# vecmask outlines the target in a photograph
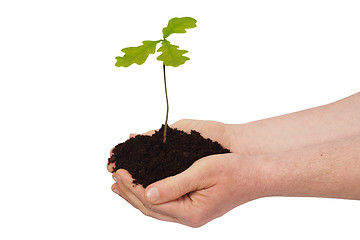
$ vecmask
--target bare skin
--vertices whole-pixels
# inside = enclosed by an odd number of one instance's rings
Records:
[[[146,215],[161,220],[176,222],[193,227],[199,227],[242,204],[255,199],[270,196],[309,196],[354,199],[360,200],[360,128],[360,92],[340,101],[316,108],[268,119],[242,124],[225,124],[211,121],[181,120],[171,126],[189,132],[192,128],[198,131],[204,136],[217,141],[225,147],[229,148],[232,153],[208,156],[199,160],[185,171],[175,176],[153,183],[145,189],[141,186],[132,184],[133,179],[127,171],[122,169],[113,174],[116,183],[112,186],[112,190]],[[108,170],[112,172],[113,166],[109,165]],[[152,131],[145,134],[151,135]]]

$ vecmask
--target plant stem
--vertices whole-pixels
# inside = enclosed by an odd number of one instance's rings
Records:
[[[169,109],[169,105],[167,91],[166,78],[165,69],[165,65],[163,62],[163,66],[164,80],[165,92],[166,100],[167,108],[166,117],[164,131],[164,135],[163,140],[164,144],[166,142],[167,126]]]

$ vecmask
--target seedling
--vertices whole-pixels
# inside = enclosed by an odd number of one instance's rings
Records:
[[[164,131],[163,141],[165,144],[166,140],[167,126],[169,110],[169,104],[167,92],[166,79],[166,75],[165,66],[177,67],[185,63],[189,58],[183,55],[189,51],[183,50],[178,50],[179,46],[173,45],[166,39],[173,33],[186,33],[186,29],[195,28],[196,26],[196,20],[190,17],[184,17],[182,18],[173,18],[169,20],[167,27],[163,28],[163,39],[155,41],[149,41],[147,40],[142,42],[143,44],[137,47],[133,47],[123,48],[122,50],[125,54],[121,57],[119,56],[115,58],[117,61],[114,66],[121,67],[128,67],[134,63],[140,65],[144,63],[150,54],[154,54],[157,48],[157,44],[161,42],[161,47],[156,51],[163,53],[157,57],[157,61],[158,60],[163,62],[163,68],[164,82],[166,101],[167,107]]]

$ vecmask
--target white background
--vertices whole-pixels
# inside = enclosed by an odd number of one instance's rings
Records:
[[[195,229],[146,217],[109,190],[113,180],[105,168],[109,152],[114,145],[127,139],[129,132],[139,133],[160,127],[166,117],[161,63],[152,55],[143,66],[134,65],[128,68],[115,68],[114,63],[122,48],[140,45],[142,40],[156,40],[161,38],[161,31],[170,18],[188,16],[198,19],[198,27],[170,37],[171,42],[190,52],[186,55],[192,59],[178,68],[168,68],[168,85],[170,105],[170,124],[182,118],[208,119],[231,123],[242,123],[296,111],[332,102],[360,91],[360,1],[303,0],[299,1],[186,1],[129,1],[66,1],[13,1],[0,2],[0,187],[0,239],[194,239],[198,238],[261,239],[359,239],[360,201],[301,198],[267,198],[254,201],[239,207],[199,229]]]

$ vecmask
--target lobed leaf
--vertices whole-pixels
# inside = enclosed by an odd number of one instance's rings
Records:
[[[166,40],[162,40],[162,45],[158,50],[158,52],[162,52],[162,54],[156,58],[158,59],[156,60],[163,61],[165,66],[170,66],[177,67],[180,65],[184,64],[189,58],[185,56],[182,55],[186,53],[189,51],[184,50],[180,50],[178,49],[179,47],[175,45],[170,44],[170,42]]]
[[[173,18],[169,20],[168,25],[167,27],[163,28],[162,33],[163,31],[163,37],[164,39],[168,37],[170,35],[174,33],[186,33],[186,31],[185,29],[195,28],[196,26],[196,22],[197,22],[194,18],[188,17],[185,17],[181,18]]]
[[[121,67],[128,67],[134,63],[140,65],[144,63],[150,54],[154,54],[156,50],[156,46],[160,41],[161,40],[157,41],[142,41],[143,45],[142,45],[135,47],[130,47],[122,49],[122,51],[126,54],[122,57],[119,56],[115,58],[117,61],[114,66]]]

